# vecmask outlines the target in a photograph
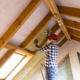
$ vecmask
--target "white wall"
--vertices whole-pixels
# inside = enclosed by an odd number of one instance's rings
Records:
[[[80,72],[80,66],[77,54],[77,52],[80,52],[80,42],[74,41],[76,40],[70,40],[72,41],[67,41],[61,48],[60,46],[58,57],[57,63],[58,61],[58,63],[69,53],[70,62],[73,76],[74,80],[80,80],[80,76],[79,78]],[[41,74],[39,70],[30,80],[43,80]]]

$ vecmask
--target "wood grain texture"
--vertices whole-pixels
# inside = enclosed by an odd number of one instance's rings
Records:
[[[62,6],[57,6],[60,13],[62,15],[71,17],[78,18],[80,19],[80,15],[79,12],[80,14],[80,9],[78,8],[74,8]]]
[[[11,26],[3,36],[0,41],[0,50],[4,47],[13,36],[20,28],[24,23],[30,16],[33,12],[39,5],[42,1],[43,0],[32,0],[32,1],[22,13]]]

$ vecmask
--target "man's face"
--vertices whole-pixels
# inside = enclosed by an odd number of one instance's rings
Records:
[[[49,39],[49,43],[55,43],[56,41],[57,40]]]

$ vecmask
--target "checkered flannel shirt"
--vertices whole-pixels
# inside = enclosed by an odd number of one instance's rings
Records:
[[[43,66],[48,67],[58,68],[57,64],[57,60],[59,48],[58,44],[54,43],[49,43],[51,44],[46,44],[45,46],[41,48],[37,45],[36,44],[36,49],[41,52],[44,51],[45,51],[45,65]]]

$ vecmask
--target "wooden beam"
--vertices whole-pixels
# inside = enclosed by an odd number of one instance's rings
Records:
[[[20,46],[23,48],[26,48],[31,42],[32,41],[33,41],[43,28],[48,24],[51,19],[51,15],[52,15],[50,11],[46,16],[38,25],[30,34],[24,41]]]
[[[59,43],[59,47],[60,47],[67,41],[66,37]]]
[[[56,23],[52,29],[51,29],[53,34],[59,30],[59,28],[60,28],[58,24]]]
[[[3,36],[0,41],[0,51],[2,49],[13,36],[20,28],[29,17],[33,12],[39,5],[42,1],[43,0],[32,0],[32,1],[22,13],[11,26]]]
[[[6,54],[1,58],[0,63],[0,68],[4,65],[15,52],[17,50],[8,50]]]
[[[58,38],[57,43],[61,40],[62,37],[64,37],[64,33],[62,31],[58,34]]]
[[[18,46],[14,45],[10,43],[7,43],[5,46],[5,48],[12,50],[13,49],[17,49],[18,52],[19,50],[19,52],[29,56],[33,56],[34,54],[33,53],[26,50]]]
[[[75,30],[70,28],[67,28],[69,33],[70,34],[75,36],[80,37],[80,31]]]
[[[62,24],[60,26],[63,32],[68,40],[71,40],[71,38],[67,30],[67,29],[64,24],[63,20],[60,15],[56,6],[54,0],[45,0],[46,3],[51,11],[53,15],[53,17],[57,18],[56,17],[60,18],[55,20],[59,23],[57,24]],[[56,15],[54,17],[54,13],[58,15]]]
[[[58,6],[59,11],[61,15],[67,16],[71,17],[78,18],[80,19],[80,13],[79,15],[80,11],[80,8],[74,8],[61,6]]]
[[[58,64],[58,66],[69,56],[69,52]]]
[[[65,19],[64,18],[64,22],[67,27],[72,28],[79,30],[80,30],[80,23],[78,22]]]
[[[72,35],[71,34],[71,38],[79,42],[80,42],[80,38]]]

